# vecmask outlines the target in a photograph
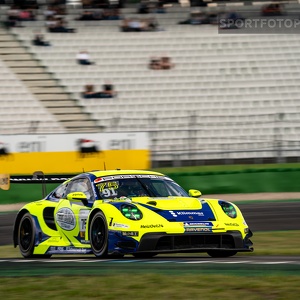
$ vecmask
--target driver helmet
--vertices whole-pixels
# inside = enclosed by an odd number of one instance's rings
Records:
[[[136,180],[129,180],[125,183],[127,186],[128,191],[129,195],[128,196],[132,195],[133,196],[141,196],[145,195],[145,192],[141,184]]]

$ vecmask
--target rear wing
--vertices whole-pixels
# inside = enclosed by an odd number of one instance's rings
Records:
[[[20,183],[25,184],[42,183],[42,192],[44,198],[46,195],[46,184],[49,183],[62,183],[67,180],[75,176],[75,174],[53,175],[46,175],[41,171],[37,171],[30,175],[11,176],[8,174],[0,174],[0,189],[7,190],[11,189],[10,188],[10,183]]]

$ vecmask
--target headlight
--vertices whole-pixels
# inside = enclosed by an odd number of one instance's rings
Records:
[[[137,207],[133,205],[123,204],[120,209],[122,214],[127,218],[131,220],[141,220],[142,218],[142,213]]]
[[[232,218],[236,218],[237,214],[235,207],[230,203],[222,201],[219,201],[219,204],[222,208],[225,214]]]

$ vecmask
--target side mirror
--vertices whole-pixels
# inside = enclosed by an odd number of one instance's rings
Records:
[[[201,196],[202,194],[199,190],[191,189],[189,191],[189,196],[197,198]]]
[[[82,202],[85,205],[87,205],[88,202],[87,197],[83,192],[72,192],[67,195],[67,200],[72,201],[78,202]]]

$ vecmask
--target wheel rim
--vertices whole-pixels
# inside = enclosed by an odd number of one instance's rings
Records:
[[[33,232],[32,225],[29,219],[27,218],[23,220],[23,221],[20,228],[20,244],[23,250],[26,251],[30,248],[33,235]]]
[[[96,218],[92,225],[91,236],[92,241],[92,245],[95,251],[100,252],[103,250],[105,243],[106,237],[106,233],[104,224],[102,219],[98,217],[99,218]]]

